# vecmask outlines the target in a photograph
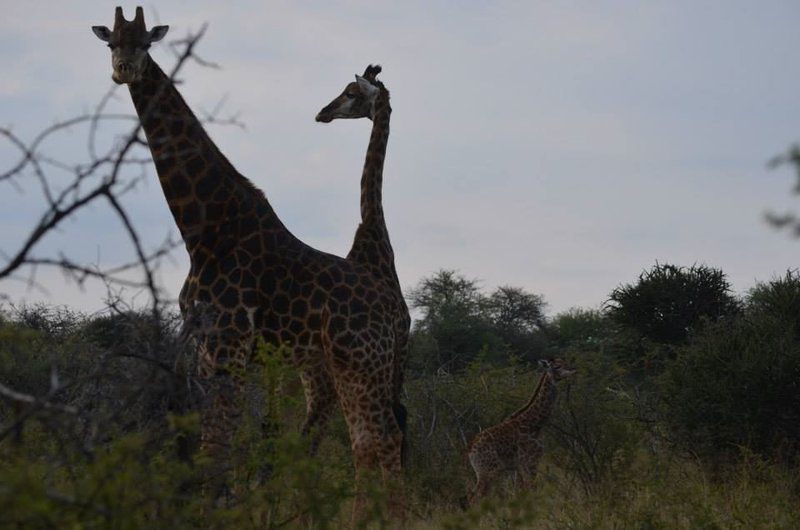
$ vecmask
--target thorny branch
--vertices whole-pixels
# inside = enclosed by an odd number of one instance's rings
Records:
[[[785,154],[774,157],[768,164],[769,168],[774,168],[788,164],[792,166],[795,170],[797,181],[792,193],[800,194],[800,145],[793,145]],[[796,237],[800,237],[800,216],[793,213],[778,213],[771,211],[764,214],[767,222],[779,229],[787,229]]]
[[[181,242],[169,237],[154,249],[147,249],[134,223],[119,199],[146,176],[151,160],[149,153],[143,155],[139,149],[146,145],[142,139],[141,123],[137,115],[106,112],[107,105],[116,93],[112,87],[102,98],[94,110],[50,125],[37,134],[30,142],[26,142],[9,128],[0,128],[0,139],[6,139],[20,154],[10,168],[0,172],[0,184],[7,183],[15,186],[31,175],[38,180],[43,198],[43,209],[30,231],[16,249],[0,249],[0,280],[18,279],[23,269],[29,268],[33,272],[37,266],[56,267],[64,271],[66,277],[82,287],[89,278],[109,284],[146,290],[150,297],[154,314],[160,310],[164,294],[157,281],[157,268]],[[36,255],[37,248],[43,240],[61,227],[65,221],[88,207],[99,203],[97,199],[104,199],[113,214],[122,224],[126,238],[134,251],[135,259],[123,265],[105,266],[98,263],[83,263],[62,250],[56,256]],[[88,126],[87,143],[87,160],[78,164],[65,162],[47,153],[43,145],[58,134],[83,125]],[[168,76],[176,84],[178,75],[190,60],[203,66],[217,67],[196,54],[195,47],[206,31],[204,26],[198,31],[170,44],[170,48],[175,55],[175,63]],[[98,144],[98,130],[102,122],[127,122],[134,122],[132,129],[104,150]],[[219,118],[224,99],[209,113],[204,113],[204,120],[209,123],[243,126],[236,116]],[[63,173],[69,175],[66,184],[57,189],[56,182],[63,183]],[[141,168],[136,177],[128,170],[131,166]],[[33,273],[27,281],[33,287]],[[130,278],[138,271],[138,278]]]
[[[21,433],[24,423],[35,416],[43,421],[69,419],[84,452],[90,453],[97,437],[102,436],[96,404],[100,402],[109,378],[120,381],[117,405],[101,421],[116,422],[145,391],[143,387],[125,386],[130,373],[111,370],[109,364],[139,361],[136,370],[152,370],[151,383],[156,377],[172,388],[169,400],[174,410],[185,410],[195,383],[188,363],[181,359],[186,350],[177,333],[152,336],[153,323],[167,324],[170,318],[161,310],[167,301],[157,279],[158,266],[183,242],[169,236],[154,248],[148,248],[121,198],[145,177],[152,161],[144,141],[140,118],[136,115],[107,112],[107,106],[114,96],[116,87],[112,87],[93,110],[45,127],[29,141],[24,140],[10,128],[0,128],[0,141],[6,140],[19,154],[8,169],[0,168],[0,186],[7,184],[18,189],[25,179],[35,178],[42,193],[42,207],[30,229],[14,249],[0,248],[0,281],[21,280],[36,287],[35,271],[40,266],[57,268],[80,288],[89,280],[102,282],[109,291],[108,307],[111,318],[128,319],[130,326],[147,329],[133,329],[136,340],[113,346],[92,356],[92,369],[85,373],[67,374],[65,383],[60,381],[55,368],[51,371],[50,390],[37,396],[0,384],[0,400],[10,404],[16,413],[8,425],[0,426],[0,442],[10,434]],[[133,249],[133,259],[110,265],[81,261],[62,250],[50,254],[39,249],[46,237],[56,237],[64,222],[90,206],[104,207],[121,222],[124,237]],[[65,161],[47,152],[46,143],[76,127],[87,127],[86,160],[78,163]],[[172,83],[190,60],[209,68],[217,66],[197,56],[195,47],[206,31],[205,25],[198,31],[170,45],[176,60],[168,76]],[[142,321],[128,318],[134,313],[114,291],[125,287],[141,290],[149,296],[153,319]],[[132,128],[107,147],[98,141],[101,123],[132,123]],[[243,127],[236,116],[219,118],[225,98],[202,118],[205,122]],[[79,401],[70,400],[69,393],[81,395]],[[14,194],[3,194],[7,201]]]

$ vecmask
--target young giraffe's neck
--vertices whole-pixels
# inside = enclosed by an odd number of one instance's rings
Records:
[[[247,220],[265,229],[285,230],[261,191],[238,172],[214,144],[171,81],[152,58],[148,58],[148,64],[140,80],[129,85],[131,96],[146,135],[162,188],[172,214],[190,253],[206,239],[209,231],[223,223]]]
[[[527,425],[528,429],[536,430],[540,429],[547,420],[551,414],[556,395],[556,383],[551,373],[545,372],[542,376],[534,392],[526,405],[512,415],[511,419]]]

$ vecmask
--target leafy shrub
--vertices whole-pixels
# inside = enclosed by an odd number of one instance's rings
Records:
[[[575,308],[554,316],[547,326],[548,332],[553,346],[559,349],[590,347],[597,347],[607,343],[615,331],[613,322],[601,311]]]
[[[504,349],[499,353],[482,343],[460,369],[410,373],[405,387],[411,447],[405,481],[411,528],[708,528],[751,527],[798,528],[800,517],[796,509],[800,492],[797,470],[762,455],[797,455],[798,367],[794,274],[756,287],[745,302],[743,315],[696,328],[658,381],[666,420],[676,441],[707,459],[688,459],[669,445],[653,443],[650,430],[664,430],[662,417],[642,417],[642,394],[647,382],[619,362],[620,351],[629,348],[627,332],[603,312],[572,310],[543,325],[549,355],[560,356],[577,366],[579,373],[561,383],[555,411],[545,432],[545,452],[534,490],[495,498],[463,513],[458,506],[474,476],[462,455],[467,442],[482,428],[495,424],[527,401],[540,375]],[[232,496],[220,505],[203,487],[211,460],[186,449],[199,433],[199,418],[193,393],[191,358],[181,349],[176,320],[134,313],[50,323],[48,312],[21,320],[12,315],[0,316],[0,382],[23,383],[25,391],[40,397],[49,391],[51,366],[69,386],[52,397],[54,403],[76,406],[80,415],[40,414],[25,422],[24,443],[14,444],[8,436],[0,439],[0,528],[337,528],[346,526],[354,487],[347,432],[341,417],[335,420],[316,457],[308,457],[308,441],[298,435],[305,405],[294,369],[284,364],[280,352],[262,350],[248,369],[247,415],[235,439],[232,468],[227,475]],[[369,489],[371,525],[386,527],[386,493],[377,480]],[[726,475],[711,473],[707,462],[725,452]],[[0,399],[0,433],[5,432],[14,416]]]
[[[55,311],[37,306],[24,310],[22,319],[7,318],[0,326],[0,383],[30,396],[41,397],[76,409],[80,418],[71,435],[77,443],[89,447],[112,439],[121,433],[151,429],[166,430],[168,414],[186,414],[194,408],[197,397],[196,386],[188,384],[193,370],[178,337],[175,317],[167,316],[155,322],[152,317],[133,313],[90,319],[78,314]],[[10,419],[21,411],[8,409],[3,400],[0,404],[0,413]],[[63,422],[51,422],[49,417],[41,428],[61,429]],[[105,326],[107,342],[98,339],[94,331]],[[19,426],[17,438],[21,438],[31,421]],[[35,328],[27,327],[33,321]]]
[[[710,326],[679,350],[676,360],[669,364],[661,383],[667,416],[682,446],[713,461],[723,461],[744,446],[762,454],[775,454],[778,450],[797,457],[800,447],[800,345],[791,326],[782,318],[756,312],[730,322],[721,322]]]
[[[746,306],[749,313],[761,314],[784,320],[793,327],[796,337],[800,340],[800,270],[790,270],[782,277],[776,278],[766,283],[760,282],[748,293]]]
[[[551,451],[553,459],[568,475],[577,479],[587,491],[593,489],[605,479],[627,467],[641,444],[643,430],[638,422],[634,400],[625,382],[625,371],[616,365],[613,359],[601,352],[592,352],[570,356],[570,365],[577,369],[577,373],[560,384],[558,403],[547,429],[551,442],[547,447]]]
[[[322,459],[309,457],[308,441],[298,434],[304,408],[298,385],[286,384],[298,376],[283,361],[283,355],[261,349],[246,378],[259,389],[240,406],[257,414],[247,414],[234,439],[232,464],[227,480],[232,496],[222,501],[203,487],[210,470],[217,470],[216,464],[200,453],[191,458],[179,458],[185,439],[198,437],[199,414],[176,415],[162,412],[160,421],[138,423],[135,432],[122,432],[110,424],[95,425],[104,431],[93,446],[71,438],[66,422],[81,423],[81,418],[65,418],[58,429],[46,422],[32,422],[26,430],[25,444],[0,444],[0,528],[73,528],[94,527],[132,529],[159,528],[281,528],[290,527],[341,528],[350,515],[341,510],[352,496],[352,473],[346,457]],[[378,489],[370,498],[378,506],[385,500]],[[385,512],[374,509],[374,521],[382,522]],[[263,425],[277,426],[264,436]],[[147,365],[141,359],[127,359]]]
[[[75,332],[78,327],[85,319],[84,315],[65,306],[50,306],[43,304],[36,304],[32,305],[24,305],[12,308],[10,320],[16,323],[23,328],[39,332],[52,338],[64,338]]]

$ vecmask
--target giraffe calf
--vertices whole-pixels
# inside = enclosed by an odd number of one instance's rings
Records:
[[[545,370],[530,399],[522,408],[498,424],[482,431],[475,436],[467,448],[467,457],[476,475],[477,481],[475,488],[468,500],[472,503],[488,494],[497,478],[507,474],[516,472],[521,488],[530,488],[534,480],[538,463],[543,453],[543,447],[540,436],[542,428],[551,414],[556,395],[556,383],[567,376],[574,374],[575,370],[567,368],[561,359],[539,360],[539,365]]]

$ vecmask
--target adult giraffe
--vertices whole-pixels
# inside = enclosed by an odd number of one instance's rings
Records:
[[[380,470],[386,479],[400,473],[402,434],[395,413],[395,326],[387,311],[397,302],[365,266],[310,248],[286,229],[262,193],[230,164],[201,126],[173,84],[147,52],[150,45],[166,36],[167,25],[146,29],[141,6],[132,21],[125,20],[121,7],[116,7],[114,29],[93,25],[92,31],[112,49],[113,81],[127,85],[147,139],[166,200],[190,255],[190,271],[178,299],[187,324],[193,324],[199,347],[199,372],[213,390],[213,398],[203,413],[201,435],[203,449],[225,461],[240,412],[241,378],[257,338],[291,347],[291,361],[300,367],[311,411],[319,395],[328,400],[337,394],[348,425],[357,479],[370,470]],[[357,495],[353,511],[357,518],[363,511],[364,495]],[[393,511],[402,512],[402,495],[393,495]]]
[[[369,118],[373,124],[362,172],[360,201],[361,221],[356,232],[352,246],[346,258],[363,265],[382,281],[387,292],[394,298],[396,311],[393,316],[396,336],[395,404],[398,418],[405,418],[406,412],[400,401],[411,319],[400,285],[396,270],[393,250],[386,225],[382,202],[383,170],[389,134],[391,112],[390,95],[384,84],[375,78],[383,69],[377,65],[369,65],[362,76],[355,75],[355,81],[348,83],[343,92],[321,110],[316,117],[316,121],[326,123],[339,119]]]

